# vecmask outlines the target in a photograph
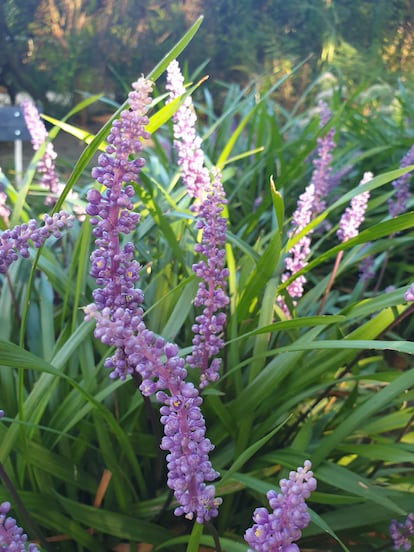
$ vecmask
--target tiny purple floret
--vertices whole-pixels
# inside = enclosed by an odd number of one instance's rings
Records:
[[[397,522],[396,520],[392,520],[390,524],[389,531],[393,546],[393,550],[402,550],[407,551],[411,550],[411,538],[414,534],[414,514],[411,512],[403,522]]]

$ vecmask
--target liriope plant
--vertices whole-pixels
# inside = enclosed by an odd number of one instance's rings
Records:
[[[51,132],[50,139],[61,128],[83,137],[88,144],[59,196],[51,189],[56,203],[45,224],[56,222],[63,238],[42,229],[31,203],[33,164],[20,190],[6,182],[5,191],[12,209],[4,221],[14,227],[1,235],[6,248],[0,302],[4,320],[1,329],[1,406],[6,412],[1,424],[2,518],[4,539],[15,536],[7,501],[13,500],[26,529],[46,550],[117,549],[123,544],[146,543],[159,550],[196,550],[206,546],[230,551],[251,550],[381,550],[408,546],[412,528],[412,452],[411,438],[413,370],[410,366],[410,266],[398,257],[409,248],[413,225],[408,196],[397,191],[410,166],[388,172],[376,167],[373,143],[359,143],[351,165],[341,164],[341,147],[349,163],[340,133],[351,136],[358,113],[351,103],[336,114],[307,118],[307,113],[278,120],[270,91],[230,102],[222,116],[216,119],[211,104],[204,144],[195,129],[196,108],[174,61],[196,32],[199,20],[153,72],[138,81],[126,102],[93,138],[63,121]],[[169,80],[164,108],[149,98],[151,84],[167,69]],[[379,280],[369,283],[358,276],[359,263],[371,255]],[[298,210],[319,183],[317,195],[307,204],[309,216],[303,220],[293,206],[301,195]],[[100,156],[85,191],[79,183],[98,149]],[[308,245],[299,265],[285,264],[306,237]],[[164,125],[172,119],[177,164]],[[388,211],[389,202],[404,197],[405,208],[394,214]],[[86,205],[86,213],[61,214],[75,202]],[[360,181],[368,159],[375,177]],[[34,156],[34,165],[49,149],[45,142]],[[302,276],[300,294],[288,293]],[[364,198],[365,220],[359,207]],[[283,136],[296,137],[285,145]],[[219,154],[211,160],[204,151]],[[147,151],[146,167],[140,158]]]

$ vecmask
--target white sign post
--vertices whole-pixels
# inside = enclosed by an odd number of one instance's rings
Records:
[[[30,141],[30,135],[25,122],[21,108],[14,106],[0,107],[0,141],[9,142],[14,141],[14,162],[16,187],[20,186],[23,174],[23,141]]]

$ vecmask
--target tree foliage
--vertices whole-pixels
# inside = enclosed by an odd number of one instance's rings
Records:
[[[289,71],[293,65],[311,55],[301,79],[281,91],[286,100],[301,91],[320,68],[334,69],[349,81],[372,80],[385,71],[409,74],[414,65],[411,45],[414,35],[411,13],[414,0],[364,0],[351,4],[345,0],[198,0],[6,0],[0,4],[0,46],[5,54],[0,61],[0,85],[6,88],[13,101],[18,90],[26,90],[37,100],[46,101],[46,91],[68,94],[78,90],[93,93],[101,92],[112,93],[116,100],[124,96],[126,87],[138,74],[147,72],[175,42],[201,13],[205,16],[199,40],[189,51],[186,59],[193,70],[209,59],[208,72],[214,80],[223,79],[244,83],[263,74],[274,79]]]

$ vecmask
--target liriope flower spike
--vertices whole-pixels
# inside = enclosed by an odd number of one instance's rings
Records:
[[[310,249],[312,230],[299,239],[293,247],[289,251],[285,261],[285,266],[286,270],[282,275],[281,279],[283,283],[307,265],[307,258],[310,253]],[[289,233],[289,237],[293,237],[302,231],[312,220],[312,211],[315,198],[315,188],[313,184],[309,184],[302,195],[299,198],[297,206],[292,218],[292,227]],[[306,276],[300,275],[286,287],[288,293],[293,300],[294,304],[303,294],[306,281]],[[278,296],[277,302],[287,316],[290,316],[289,310],[282,296]]]
[[[18,526],[15,519],[7,515],[9,512],[11,506],[9,502],[4,502],[0,504],[0,550],[11,552],[39,552],[38,547],[34,544],[28,544],[27,542],[28,538],[21,527]]]
[[[307,460],[302,467],[290,472],[289,479],[281,479],[280,484],[280,494],[271,489],[266,495],[271,509],[271,513],[265,508],[256,508],[253,517],[254,525],[246,531],[244,538],[250,547],[248,552],[299,552],[299,547],[295,543],[301,536],[301,531],[310,523],[310,516],[305,501],[316,488],[316,481],[311,470],[311,462]]]
[[[358,235],[360,226],[364,219],[370,193],[367,191],[353,197],[349,207],[347,207],[340,220],[337,235],[340,241],[344,242]],[[365,172],[359,185],[363,185],[369,182],[373,178],[373,174],[370,172]]]
[[[310,184],[306,187],[305,191],[299,198],[296,210],[292,219],[292,227],[288,234],[291,238],[301,232],[313,218],[323,211],[326,205],[326,196],[331,188],[332,178],[332,169],[330,165],[332,158],[332,151],[335,146],[334,138],[335,130],[331,128],[325,136],[317,140],[316,158],[312,161],[314,168]],[[310,231],[297,242],[288,252],[285,262],[286,271],[282,275],[281,279],[283,283],[300,270],[305,267],[307,263],[306,259],[310,253],[311,238],[313,231]],[[303,295],[306,276],[300,275],[285,288],[293,301],[293,305],[296,305],[297,301]],[[320,127],[325,126],[331,117],[331,113],[326,103],[322,101],[319,103],[320,119]],[[290,311],[282,295],[275,300],[286,316],[290,318]]]
[[[87,214],[91,215],[90,222],[94,227],[93,231],[96,247],[91,256],[92,266],[91,273],[100,288],[94,291],[93,295],[97,309],[106,318],[114,315],[117,307],[128,308],[132,313],[143,301],[142,291],[134,289],[134,284],[139,278],[139,265],[134,259],[134,245],[128,242],[121,248],[120,235],[132,233],[139,220],[139,215],[133,212],[132,198],[134,194],[134,189],[130,182],[137,181],[139,173],[144,164],[144,160],[138,156],[143,148],[142,139],[149,137],[144,126],[149,122],[146,113],[150,101],[151,83],[142,77],[133,86],[135,90],[129,93],[129,109],[122,111],[119,119],[114,121],[108,138],[105,152],[98,157],[99,166],[92,169],[92,176],[107,189],[102,193],[92,188],[87,195],[88,205],[86,209]]]
[[[226,291],[226,282],[228,271],[225,266],[226,221],[222,213],[226,200],[220,173],[214,170],[211,177],[204,165],[204,155],[200,147],[201,141],[195,129],[196,117],[191,98],[187,97],[174,116],[174,145],[178,154],[178,162],[182,170],[182,179],[190,196],[195,200],[191,208],[197,220],[196,228],[201,231],[201,243],[195,245],[195,251],[201,254],[203,259],[193,265],[192,269],[200,279],[197,295],[194,301],[194,306],[203,308],[202,314],[198,315],[193,326],[193,349],[186,359],[189,367],[201,369],[200,388],[205,387],[209,382],[218,380],[221,359],[215,358],[210,362],[211,358],[217,355],[224,346],[224,342],[221,336],[227,318],[223,310],[229,301]],[[171,101],[185,92],[184,82],[178,62],[174,60],[167,69],[167,85]]]
[[[59,189],[59,181],[55,169],[55,160],[57,156],[52,143],[49,142],[42,157],[39,161],[37,167],[38,172],[42,175],[40,184],[50,192],[46,197],[45,204],[52,205],[57,202],[57,193]],[[25,121],[31,137],[32,147],[37,152],[49,135],[44,124],[35,105],[28,100],[24,100],[21,104]]]
[[[226,314],[222,311],[228,303],[229,299],[226,293],[226,280],[228,276],[228,270],[224,267],[225,261],[226,222],[222,215],[223,205],[225,201],[224,193],[219,173],[212,184],[210,193],[202,200],[198,213],[197,228],[202,231],[201,243],[195,245],[195,251],[203,256],[202,260],[194,264],[192,268],[195,274],[201,279],[194,302],[195,307],[203,307],[202,314],[198,315],[193,326],[193,348],[191,354],[186,359],[190,367],[201,369],[200,384],[201,388],[205,387],[209,382],[218,380],[221,359],[215,357],[209,365],[210,359],[219,353],[225,344],[221,336],[226,320]]]
[[[217,478],[218,474],[213,469],[207,454],[214,448],[205,435],[205,423],[200,408],[202,401],[197,389],[190,383],[185,382],[187,373],[176,345],[169,343],[146,328],[143,318],[143,292],[134,286],[139,279],[139,265],[134,259],[134,244],[128,243],[122,248],[120,244],[121,234],[129,234],[138,223],[138,215],[132,212],[133,187],[127,183],[138,180],[138,174],[145,161],[136,157],[142,150],[142,138],[147,137],[145,126],[148,122],[146,113],[150,100],[151,83],[142,78],[133,85],[135,90],[129,94],[129,109],[122,112],[119,120],[115,121],[109,136],[106,151],[99,159],[100,166],[93,170],[93,175],[106,189],[102,195],[96,189],[89,191],[87,212],[91,216],[97,248],[91,255],[92,265],[91,273],[100,287],[92,293],[95,301],[85,309],[86,319],[96,319],[95,336],[105,344],[116,347],[115,353],[105,361],[105,366],[111,370],[111,377],[125,379],[127,375],[139,375],[142,380],[139,388],[144,396],[156,395],[157,400],[164,404],[161,408],[161,421],[164,426],[164,435],[160,447],[168,451],[168,485],[173,491],[179,505],[175,511],[176,515],[184,515],[201,523],[216,516],[221,499],[215,497],[215,487],[207,483]]]
[[[407,290],[404,295],[404,298],[406,302],[414,302],[414,282]]]
[[[8,206],[7,205],[7,199],[8,199],[6,194],[2,189],[0,186],[0,216],[3,220],[6,225],[8,226],[9,224],[10,210]],[[0,177],[1,175],[1,167],[0,169]]]
[[[178,164],[182,171],[182,178],[188,192],[191,197],[196,199],[195,208],[200,200],[208,193],[211,187],[211,181],[209,172],[204,165],[204,154],[201,148],[201,138],[197,135],[196,126],[197,119],[193,105],[192,99],[189,95],[176,112],[173,118],[174,146],[177,152],[178,158]],[[184,79],[177,61],[173,60],[169,65],[167,69],[167,81],[166,88],[169,92],[170,102],[185,93]]]
[[[405,521],[400,523],[395,520],[391,521],[389,529],[390,536],[392,540],[394,550],[402,550],[407,551],[411,550],[411,537],[414,536],[414,513],[409,513]]]
[[[407,203],[410,197],[410,182],[412,174],[409,171],[391,183],[394,189],[394,196],[390,198],[388,203],[390,216],[393,217],[397,216],[403,213],[407,210]],[[414,144],[400,161],[400,168],[404,168],[414,163]]]
[[[50,216],[44,214],[43,221],[43,225],[39,225],[38,221],[32,219],[25,223],[3,231],[0,235],[0,273],[6,273],[11,264],[18,259],[19,255],[24,258],[29,258],[29,249],[31,242],[35,248],[41,247],[45,240],[52,235],[59,238],[64,227],[71,228],[74,217],[63,210]]]
[[[332,169],[330,165],[332,160],[332,152],[335,147],[334,137],[335,133],[335,129],[331,128],[326,135],[317,139],[317,143],[316,158],[312,161],[314,168],[310,184],[314,184],[315,196],[312,207],[312,216],[315,217],[325,209],[326,203],[326,197],[332,186]],[[319,101],[320,119],[320,127],[325,126],[331,117],[331,113],[325,102]]]

